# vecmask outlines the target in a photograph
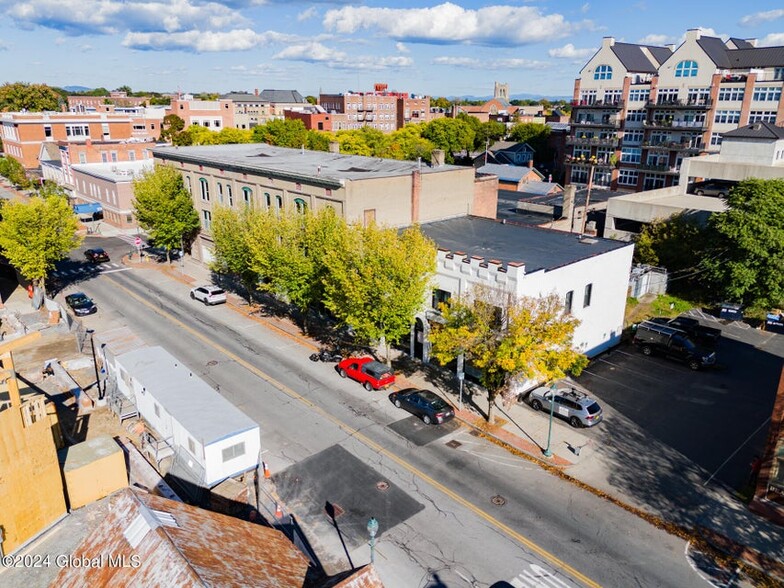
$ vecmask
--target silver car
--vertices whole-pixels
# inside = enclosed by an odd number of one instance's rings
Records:
[[[194,288],[190,291],[190,298],[200,301],[207,305],[213,305],[225,303],[227,302],[227,297],[225,291],[219,287],[212,285],[207,285]]]
[[[602,420],[603,412],[598,403],[586,394],[574,388],[559,388],[554,391],[551,387],[544,386],[534,389],[529,396],[529,403],[535,410],[539,411],[543,409],[549,412],[552,406],[553,414],[567,420],[572,427],[590,427],[596,425]],[[553,396],[555,401],[553,407]]]

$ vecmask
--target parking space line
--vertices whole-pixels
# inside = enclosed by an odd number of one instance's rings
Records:
[[[767,426],[768,422],[770,421],[770,417],[767,417],[758,428],[747,437],[730,455],[710,476],[702,485],[705,486],[711,482],[711,481],[722,468],[745,446],[751,438],[757,434],[763,427]]]

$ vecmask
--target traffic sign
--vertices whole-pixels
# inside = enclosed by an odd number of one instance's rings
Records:
[[[138,235],[135,239],[135,246],[137,247],[141,246],[141,244],[142,242],[140,237]]]

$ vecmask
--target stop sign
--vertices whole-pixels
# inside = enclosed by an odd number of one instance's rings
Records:
[[[135,244],[138,248],[141,244],[141,238],[137,236],[135,239]]]

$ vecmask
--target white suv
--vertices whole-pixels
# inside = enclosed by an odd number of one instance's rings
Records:
[[[214,305],[228,302],[225,290],[213,285],[204,286],[193,288],[190,292],[191,299],[199,300],[200,301],[207,305]]]

